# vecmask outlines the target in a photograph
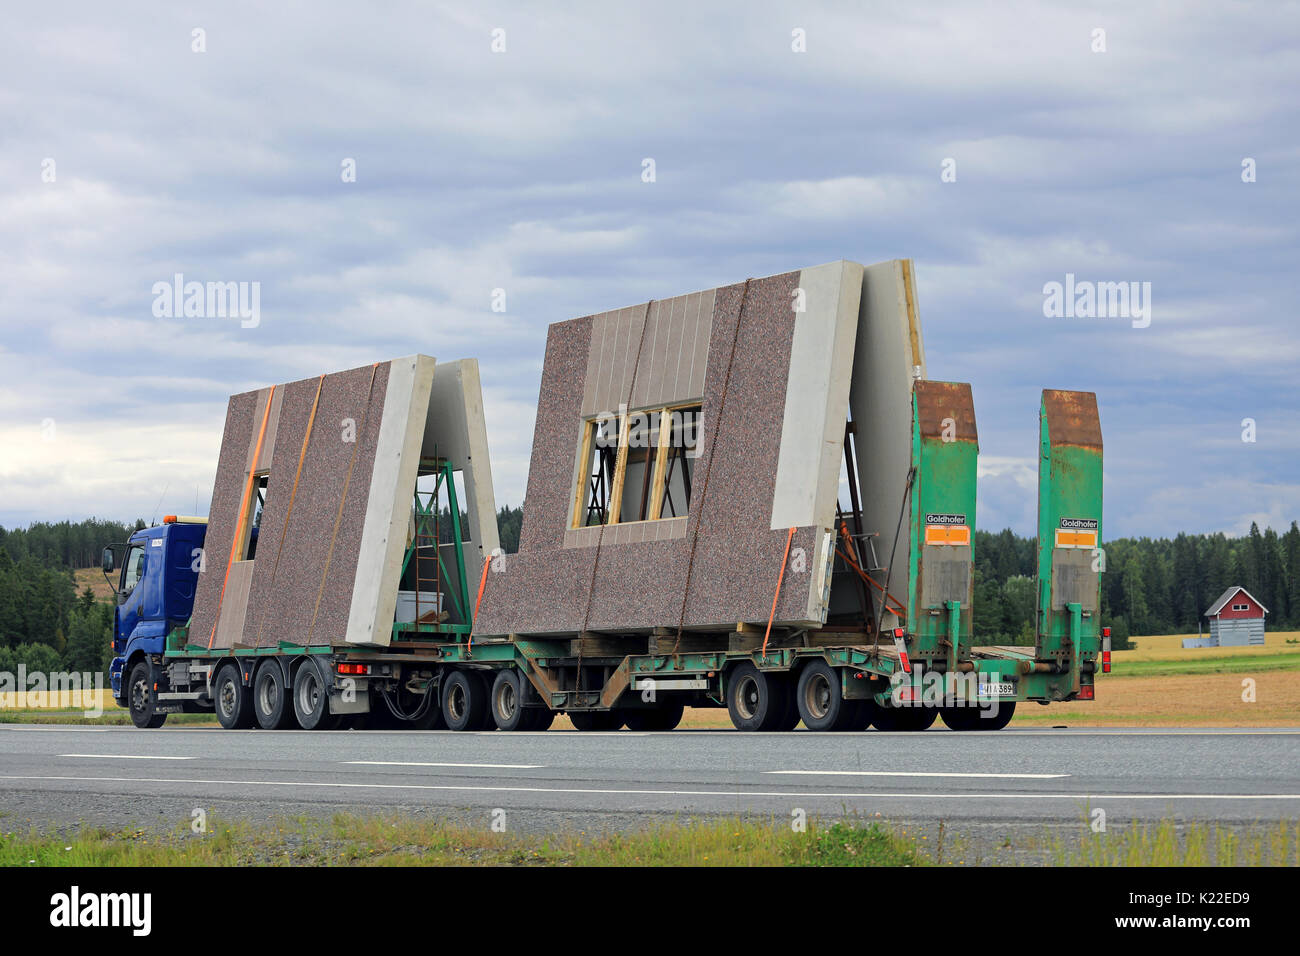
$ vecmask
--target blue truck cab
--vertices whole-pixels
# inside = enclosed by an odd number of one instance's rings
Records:
[[[138,662],[157,663],[164,652],[168,633],[174,628],[186,624],[192,613],[206,531],[206,519],[167,517],[162,525],[136,531],[126,544],[116,587],[118,598],[114,616],[113,643],[114,657],[109,671],[112,691],[119,704],[127,707],[128,675]],[[114,570],[116,556],[111,548],[104,552],[104,570],[108,574]]]

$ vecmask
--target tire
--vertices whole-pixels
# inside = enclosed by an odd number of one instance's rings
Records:
[[[984,730],[1002,730],[1009,724],[1014,715],[1016,707],[1016,701],[1003,701],[999,703],[996,715],[992,717],[978,719],[979,729]]]
[[[268,730],[287,729],[294,725],[295,718],[291,691],[285,685],[282,669],[275,659],[266,659],[257,669],[253,683],[253,710],[258,727]]]
[[[316,661],[309,658],[300,664],[294,677],[292,698],[294,715],[300,727],[305,730],[332,730],[339,722],[339,715],[330,714],[328,685]]]
[[[979,725],[981,710],[978,706],[953,706],[940,708],[940,717],[945,725],[952,731],[970,731],[982,729]]]
[[[498,729],[505,731],[522,731],[529,730],[534,719],[532,709],[524,706],[524,690],[521,675],[514,668],[507,668],[498,672],[492,686],[490,698],[491,718]]]
[[[872,701],[867,699],[852,699],[847,702],[852,706],[852,712],[843,730],[851,732],[861,732],[870,728],[873,715]]]
[[[163,725],[168,715],[155,713],[156,700],[152,665],[146,661],[138,661],[131,670],[126,691],[127,700],[132,720],[136,727],[143,729],[156,729]]]
[[[785,694],[786,706],[781,719],[772,730],[779,732],[791,732],[799,725],[801,718],[798,705],[797,695],[791,685],[792,679],[786,680],[787,690]]]
[[[909,712],[905,719],[905,725],[902,729],[906,731],[924,731],[929,729],[939,717],[939,709],[935,707],[923,707],[908,708]]]
[[[576,730],[584,732],[611,731],[619,730],[624,724],[625,714],[621,711],[612,709],[607,711],[579,711],[567,713]]]
[[[556,712],[547,707],[529,707],[524,709],[528,724],[528,730],[534,732],[542,732],[548,730],[552,725],[556,716]]]
[[[843,731],[861,729],[861,722],[864,712],[858,701],[843,698],[841,676],[838,671],[822,660],[815,660],[807,665],[800,674],[795,695],[800,717],[808,730],[823,731]]]
[[[441,710],[443,719],[448,729],[455,731],[475,731],[485,729],[491,722],[489,707],[489,692],[486,683],[477,672],[466,670],[455,670],[443,681],[441,695]]]
[[[684,711],[684,704],[679,703],[662,703],[650,708],[631,709],[627,711],[625,723],[630,731],[671,731],[680,724]]]
[[[934,707],[906,706],[908,707],[877,707],[871,720],[879,730],[887,732],[910,732],[927,730],[939,716],[939,709]]]
[[[727,684],[727,706],[733,725],[739,730],[751,732],[779,730],[788,717],[790,687],[788,678],[783,675],[762,672],[750,662],[746,661],[738,665],[730,674]]]
[[[219,670],[213,685],[213,696],[215,713],[221,726],[225,729],[247,729],[253,727],[252,694],[251,689],[244,686],[240,669],[236,664],[225,664]]]

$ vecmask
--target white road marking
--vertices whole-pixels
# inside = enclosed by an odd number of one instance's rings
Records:
[[[196,758],[189,756],[168,756],[144,755],[99,754],[58,754],[57,757],[72,758],[107,759],[140,760],[191,760]]]
[[[546,765],[506,764],[478,763],[427,762],[406,761],[378,761],[354,760],[341,762],[352,765],[432,767],[455,768],[512,769],[541,769]]]
[[[29,781],[62,781],[84,783],[106,782],[148,784],[211,785],[223,786],[403,790],[500,793],[523,793],[613,795],[752,797],[863,799],[903,798],[910,799],[1022,799],[1083,801],[1104,799],[1113,800],[1257,801],[1262,800],[1300,800],[1300,793],[1272,794],[1163,793],[1157,794],[1016,792],[960,793],[876,792],[868,791],[840,792],[615,789],[599,788],[501,787],[456,785],[352,783],[209,779],[95,777],[13,775],[0,775],[0,780]]]
[[[968,778],[1009,779],[1052,779],[1066,777],[1070,774],[1058,773],[1012,773],[1008,774],[971,772],[922,772],[823,770],[775,770],[762,772],[766,774],[779,775],[828,775],[878,777]]]
[[[55,725],[32,724],[28,725],[0,725],[0,730],[7,731],[32,732],[62,732],[67,731],[87,733],[109,733],[119,728],[109,727],[99,727],[76,725]]]

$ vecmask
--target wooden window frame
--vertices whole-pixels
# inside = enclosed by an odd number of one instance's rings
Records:
[[[572,500],[570,531],[589,526],[583,523],[591,485],[592,471],[591,466],[596,434],[601,423],[618,418],[618,449],[609,491],[605,525],[631,524],[663,520],[662,510],[667,474],[667,463],[672,444],[672,416],[673,412],[694,411],[700,415],[696,422],[698,451],[698,432],[703,414],[702,402],[683,402],[674,404],[633,410],[625,409],[617,416],[601,415],[584,418],[579,446],[579,464],[577,481]],[[627,522],[621,521],[621,514],[629,451],[629,440],[632,416],[644,416],[652,423],[657,414],[659,423],[658,441],[655,445],[649,504],[646,518]],[[675,518],[687,517],[683,514],[671,516]]]

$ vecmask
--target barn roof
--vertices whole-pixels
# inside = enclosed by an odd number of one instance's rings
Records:
[[[1228,588],[1212,606],[1205,613],[1205,617],[1214,616],[1219,613],[1232,597],[1238,592],[1243,592],[1267,614],[1269,611],[1264,605],[1242,586],[1234,586]]]

